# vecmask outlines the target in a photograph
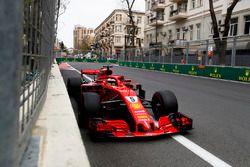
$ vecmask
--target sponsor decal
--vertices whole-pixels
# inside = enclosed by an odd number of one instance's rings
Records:
[[[179,69],[178,71],[178,66],[176,64],[173,70],[174,73],[180,73]]]
[[[135,112],[136,116],[138,114],[139,115],[140,114],[144,114],[146,112],[143,110],[136,110]]]
[[[160,71],[166,71],[165,66],[166,65],[161,65]]]
[[[216,67],[214,70],[214,73],[210,73],[209,76],[213,78],[220,78],[218,79],[222,78],[222,75],[218,73],[218,69]]]
[[[139,68],[138,61],[136,64],[136,68]]]
[[[136,96],[128,96],[124,97],[127,98],[125,99],[131,103],[137,103],[138,101],[138,97]]]
[[[192,66],[191,71],[188,71],[188,74],[191,75],[197,75],[197,71],[196,71],[194,66]]]
[[[148,116],[146,115],[141,115],[136,117],[139,119],[148,119]]]
[[[139,119],[139,121],[149,121],[149,118],[145,119],[146,118],[142,119]]]
[[[151,64],[150,70],[154,70],[155,69],[154,64]]]
[[[250,82],[250,70],[246,70],[245,72],[245,76],[239,76],[238,80],[239,78],[239,81]]]
[[[131,107],[135,109],[141,109],[142,108],[141,104],[137,103],[133,103],[132,105],[131,103]]]

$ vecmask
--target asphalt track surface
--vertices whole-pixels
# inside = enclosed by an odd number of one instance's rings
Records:
[[[230,166],[242,167],[246,167],[250,166],[250,84],[245,84],[184,76],[132,68],[114,66],[113,70],[115,74],[120,74],[141,84],[146,91],[146,97],[150,99],[155,91],[160,90],[171,90],[176,94],[179,105],[179,111],[193,118],[194,122],[194,129],[188,133],[182,135],[186,138],[212,154]],[[85,146],[89,161],[92,167],[142,167],[183,167],[197,167],[210,166],[212,165],[179,143],[170,136],[165,136],[157,139],[152,138],[145,140],[116,140],[97,142],[92,142],[89,138],[86,129],[81,129],[82,139]],[[77,70],[84,69],[99,69],[104,64],[86,63],[68,63]],[[65,69],[61,71],[65,81],[69,77],[80,76],[75,70],[67,70]],[[74,110],[77,110],[77,105],[73,99],[72,104]]]

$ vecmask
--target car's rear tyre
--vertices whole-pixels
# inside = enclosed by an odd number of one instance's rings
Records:
[[[80,95],[80,90],[81,92],[80,88],[81,84],[81,79],[79,77],[76,77],[72,78],[68,78],[67,83],[67,88],[69,96],[74,97],[76,97]]]
[[[178,104],[177,99],[174,93],[170,91],[166,90],[162,91],[155,92],[152,98],[152,106],[153,112],[155,116],[155,117],[158,121],[160,117],[163,116],[167,116],[172,114],[172,115],[177,113],[178,111]]]

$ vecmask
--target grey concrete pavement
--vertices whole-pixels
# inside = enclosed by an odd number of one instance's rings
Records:
[[[23,159],[21,167],[28,167],[32,166],[39,167],[88,167],[90,166],[84,145],[83,144],[80,133],[74,114],[66,88],[63,79],[59,70],[58,65],[53,64],[49,81],[48,87],[47,98],[40,115],[33,130],[33,136],[30,143],[29,147]]]

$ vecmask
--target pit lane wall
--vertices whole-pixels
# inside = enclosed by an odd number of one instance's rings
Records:
[[[194,76],[198,76],[211,78],[220,79],[230,80],[237,81],[246,82],[250,83],[250,68],[242,67],[232,67],[210,66],[194,65],[182,64],[167,64],[155,63],[133,62],[125,62],[121,61],[119,62],[115,60],[96,60],[84,59],[86,60],[75,58],[57,58],[57,62],[60,63],[65,61],[70,62],[85,62],[112,63],[119,63],[120,66],[124,66],[128,67],[145,69],[149,70],[153,70],[178,74],[184,74]]]

